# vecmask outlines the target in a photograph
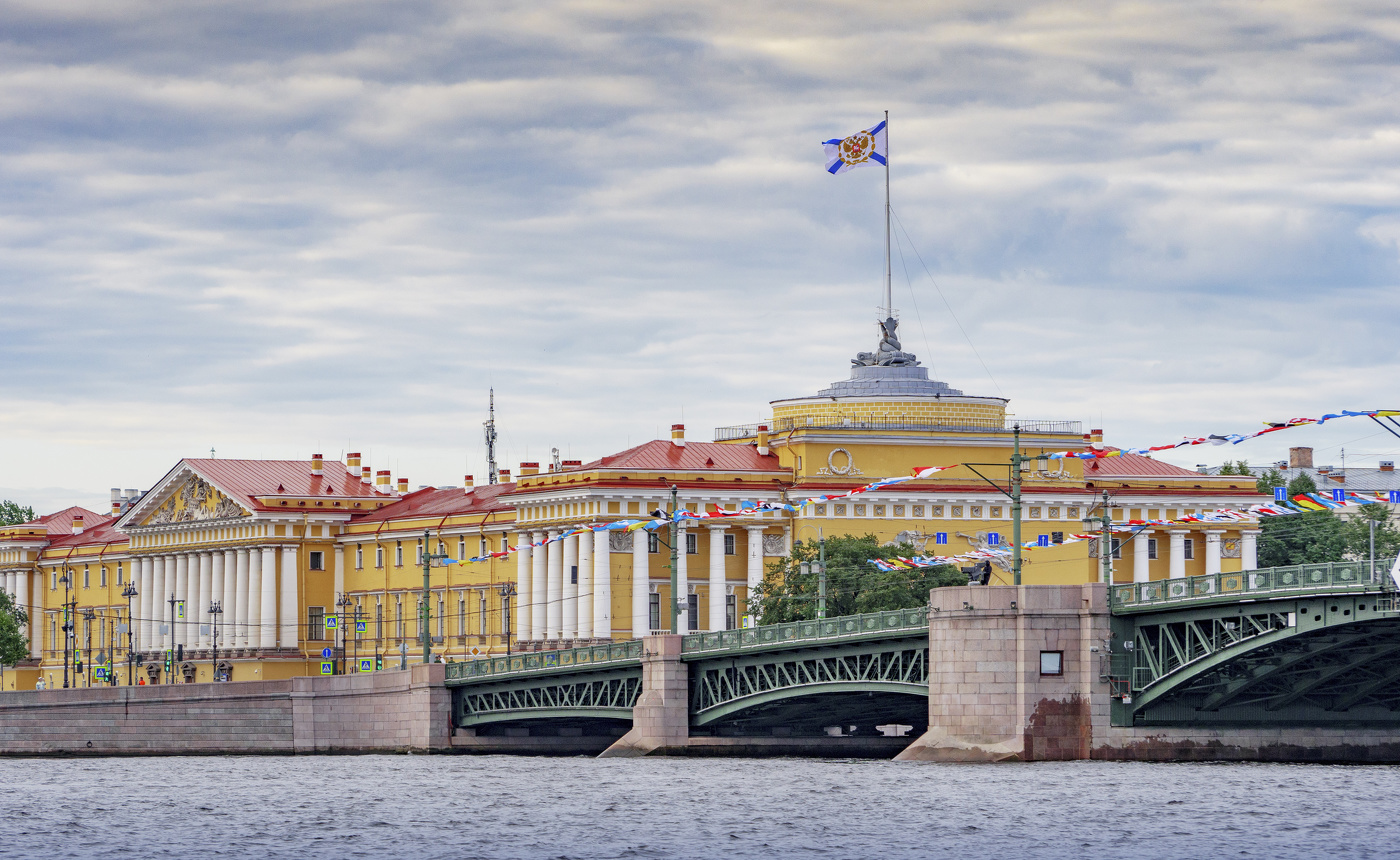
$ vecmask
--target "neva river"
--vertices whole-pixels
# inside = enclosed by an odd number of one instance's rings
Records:
[[[1244,858],[1393,857],[1400,853],[1400,768],[1291,765],[1074,763],[947,765],[835,760],[733,760],[541,758],[441,756],[254,757],[0,760],[0,857],[241,858],[867,858]]]

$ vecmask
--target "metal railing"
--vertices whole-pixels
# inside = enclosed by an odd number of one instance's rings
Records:
[[[783,433],[793,430],[822,430],[937,431],[1010,433],[1013,425],[1019,424],[1022,433],[1057,434],[1071,435],[1082,438],[1082,424],[1077,421],[1007,419],[1004,424],[993,423],[953,424],[912,421],[900,418],[871,417],[863,419],[839,419],[810,422],[787,418],[761,423],[773,433]],[[716,443],[756,437],[760,423],[715,428],[713,439]]]
[[[1367,592],[1396,590],[1388,574],[1395,558],[1376,559],[1373,575],[1370,560],[1299,565],[1206,575],[1139,583],[1115,585],[1113,599],[1115,613],[1130,613],[1199,602],[1218,602],[1252,598],[1264,598],[1323,592]]]
[[[686,635],[682,641],[682,654],[699,654],[720,651],[760,648],[789,643],[879,636],[892,632],[924,629],[928,628],[928,611],[926,607],[886,611],[807,621],[792,622],[751,628]]]
[[[510,675],[516,673],[640,661],[642,654],[642,640],[628,640],[609,644],[551,651],[527,652],[506,657],[493,657],[446,664],[446,680],[462,680]]]

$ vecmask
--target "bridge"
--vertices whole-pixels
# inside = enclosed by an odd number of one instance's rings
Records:
[[[454,730],[479,737],[594,737],[597,750],[632,745],[647,752],[744,739],[812,739],[787,749],[839,750],[843,738],[882,738],[864,749],[891,755],[917,736],[956,724],[980,737],[989,731],[963,703],[984,692],[994,715],[1007,696],[1020,696],[1016,720],[1053,725],[1064,721],[1040,716],[1046,701],[1107,700],[1107,723],[1080,732],[1103,737],[1108,727],[1363,726],[1400,729],[1400,615],[1387,561],[1297,566],[1113,586],[1111,606],[1093,607],[1108,596],[1102,585],[940,588],[929,607],[673,637],[662,636],[569,650],[532,652],[447,665]],[[1079,662],[1082,678],[1036,676],[1027,666],[1051,652]],[[1081,659],[1063,645],[1070,637],[1083,646]]]

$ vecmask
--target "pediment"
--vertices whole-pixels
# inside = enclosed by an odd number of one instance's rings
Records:
[[[197,475],[192,474],[187,476],[161,504],[140,523],[144,526],[153,526],[180,523],[230,519],[251,516],[251,512]]]

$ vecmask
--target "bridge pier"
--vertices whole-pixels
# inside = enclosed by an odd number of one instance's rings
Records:
[[[633,728],[606,749],[599,757],[637,757],[649,755],[683,754],[689,742],[689,686],[688,667],[681,661],[683,636],[676,634],[643,637],[642,674],[642,691],[633,710]]]

